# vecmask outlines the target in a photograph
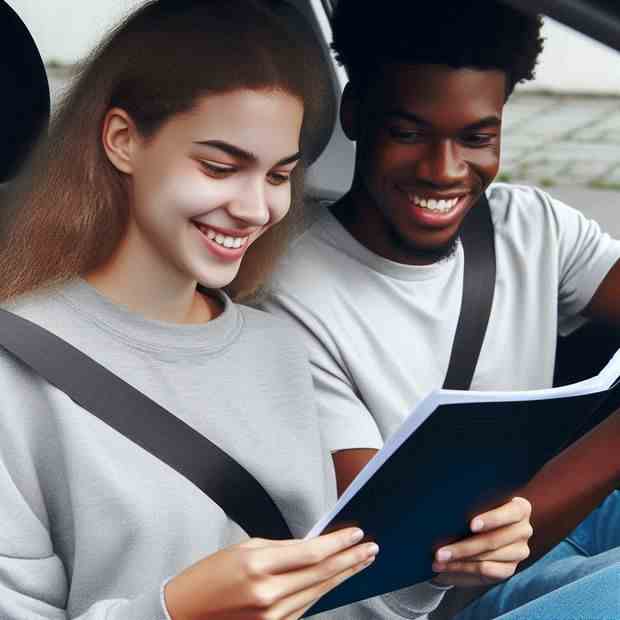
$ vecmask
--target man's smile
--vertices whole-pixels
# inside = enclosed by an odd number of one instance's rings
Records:
[[[417,224],[427,228],[438,228],[449,227],[462,217],[470,202],[471,192],[448,193],[426,192],[422,190],[406,189],[396,185],[399,194],[406,199],[408,207],[407,211],[409,215]]]

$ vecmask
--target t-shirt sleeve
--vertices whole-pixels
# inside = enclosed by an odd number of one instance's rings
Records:
[[[332,453],[340,450],[358,448],[367,448],[380,449],[384,443],[379,430],[370,412],[361,399],[355,388],[339,350],[336,340],[319,316],[308,309],[301,301],[279,289],[273,289],[261,305],[264,310],[281,316],[291,321],[297,328],[304,342],[310,361],[322,435],[326,445]]]
[[[608,234],[603,232],[597,222],[586,217],[578,211],[556,200],[551,200],[552,208],[557,225],[558,234],[559,284],[559,312],[561,324],[581,313],[591,300],[597,289],[609,271],[620,258],[620,241],[611,238]]]

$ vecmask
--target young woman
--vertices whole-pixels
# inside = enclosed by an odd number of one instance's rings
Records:
[[[301,346],[291,331],[277,320],[232,302],[257,288],[286,237],[282,220],[299,195],[303,159],[321,98],[321,77],[308,69],[321,65],[301,36],[290,36],[279,17],[251,0],[173,1],[149,2],[117,28],[91,58],[57,114],[49,133],[14,186],[0,254],[0,295],[6,308],[52,331],[130,383],[232,455],[263,484],[281,510],[295,536],[304,535],[334,497],[333,477],[314,417],[311,381]],[[0,357],[0,613],[1,619],[186,620],[233,618],[297,618],[324,593],[373,561],[377,546],[360,542],[363,533],[353,528],[310,541],[249,539],[219,506],[171,468],[92,415],[3,351]]]

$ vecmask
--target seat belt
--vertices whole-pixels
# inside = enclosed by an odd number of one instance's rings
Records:
[[[496,261],[493,224],[488,200],[484,192],[479,200],[466,216],[462,226],[460,236],[464,254],[463,290],[460,313],[457,325],[448,368],[443,386],[444,389],[452,389],[469,390],[485,335],[490,315],[494,293],[496,274]]]
[[[284,539],[293,537],[278,507],[259,482],[239,463],[204,436],[103,366],[62,339],[40,326],[5,310],[0,309],[0,346],[82,407],[184,476],[221,507],[225,513],[251,536],[273,539]]]
[[[460,236],[464,254],[463,286],[461,307],[448,367],[443,388],[469,390],[482,346],[490,315],[494,293],[496,274],[496,260],[493,225],[488,200],[484,193],[467,215],[461,228]],[[446,593],[441,608],[428,615],[432,619],[450,618],[458,613],[465,605],[486,592],[490,586],[472,587],[464,599],[462,589],[456,588]]]

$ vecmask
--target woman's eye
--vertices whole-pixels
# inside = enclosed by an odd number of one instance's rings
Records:
[[[232,173],[237,169],[231,166],[226,166],[203,160],[200,161],[201,166],[206,173],[210,176],[216,178],[222,178],[227,176]]]
[[[290,180],[290,174],[272,172],[268,176],[269,183],[276,186],[286,183]]]

